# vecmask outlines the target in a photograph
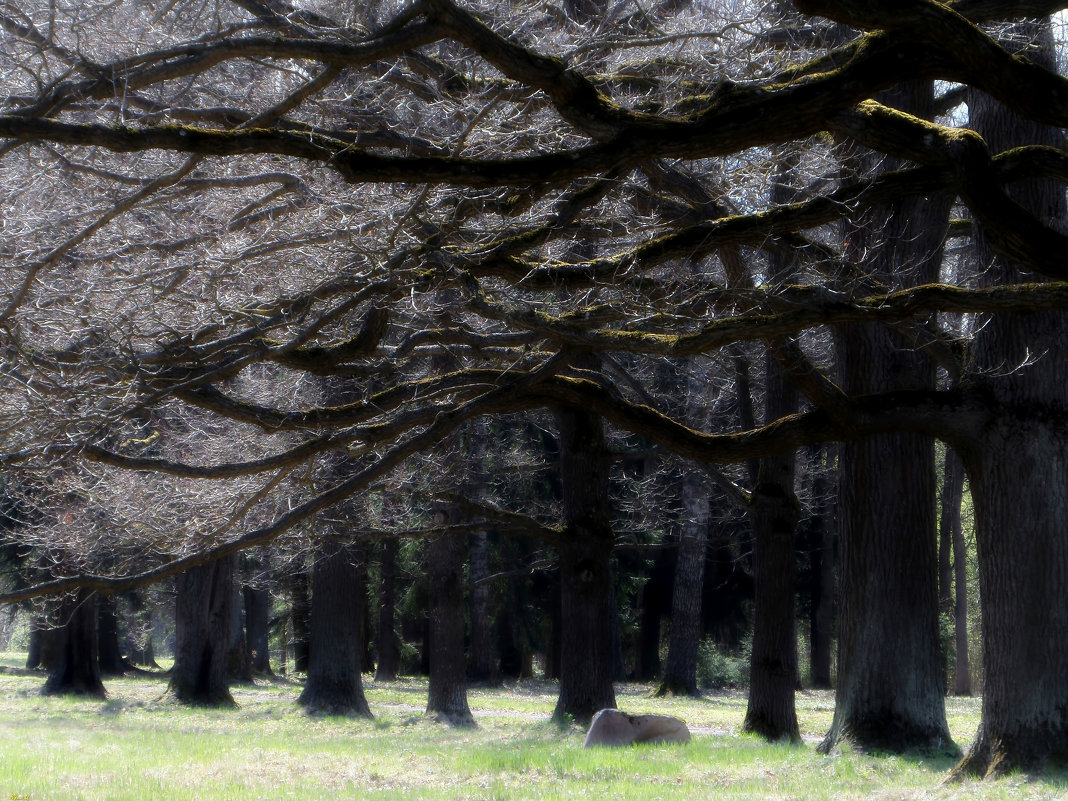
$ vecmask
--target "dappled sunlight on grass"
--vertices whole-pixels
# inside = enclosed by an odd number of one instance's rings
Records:
[[[479,724],[476,729],[455,729],[425,718],[426,684],[421,679],[365,685],[375,720],[305,716],[295,704],[301,685],[285,678],[233,686],[237,710],[188,709],[162,699],[166,678],[155,676],[110,680],[107,702],[39,696],[42,673],[0,673],[0,797],[14,793],[35,799],[327,799],[337,797],[397,799],[682,799],[686,798],[765,799],[1054,799],[1066,791],[1066,782],[1012,780],[943,786],[949,760],[845,754],[830,758],[817,755],[812,747],[771,744],[738,733],[746,703],[743,692],[724,692],[698,698],[654,699],[650,685],[619,686],[618,705],[631,713],[660,712],[685,718],[695,735],[691,744],[584,750],[582,729],[558,726],[549,720],[556,700],[556,686],[545,681],[471,689],[470,702]],[[798,712],[807,739],[818,739],[830,722],[834,704],[830,692],[799,693]],[[977,723],[979,699],[953,699],[949,710],[955,733],[965,743]]]

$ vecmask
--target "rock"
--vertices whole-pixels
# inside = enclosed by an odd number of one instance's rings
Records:
[[[605,709],[597,712],[593,719],[583,747],[604,746],[618,746],[642,743],[688,743],[692,737],[684,721],[674,717],[663,715],[629,715],[616,709]]]

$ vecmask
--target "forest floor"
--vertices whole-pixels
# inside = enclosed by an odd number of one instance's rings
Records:
[[[738,732],[745,712],[744,692],[709,693],[699,699],[653,699],[650,685],[620,685],[618,706],[631,713],[667,713],[685,719],[694,735],[691,744],[583,750],[584,730],[549,723],[556,687],[549,682],[525,682],[469,692],[477,728],[451,728],[423,716],[427,685],[419,679],[380,684],[368,681],[365,689],[376,719],[310,718],[295,705],[300,683],[282,678],[233,687],[237,710],[187,709],[162,700],[166,679],[154,676],[108,680],[109,700],[99,701],[40,696],[44,675],[19,669],[21,654],[0,654],[0,799],[125,800],[377,799],[707,799],[1068,799],[1068,773],[1033,779],[1021,775],[990,782],[944,783],[954,759],[945,755],[897,756],[845,753],[823,758],[813,748],[829,725],[834,705],[830,692],[800,692],[797,700],[804,745],[769,744]],[[951,731],[964,747],[977,729],[980,699],[947,700]]]

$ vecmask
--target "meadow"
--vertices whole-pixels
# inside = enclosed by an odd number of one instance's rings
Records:
[[[109,700],[100,701],[40,696],[43,675],[19,669],[21,654],[0,654],[0,799],[136,800],[383,799],[683,799],[1068,799],[1068,773],[1038,777],[1014,776],[994,782],[944,783],[954,759],[942,754],[906,757],[848,752],[829,757],[818,755],[814,747],[831,721],[834,700],[829,692],[804,692],[797,695],[804,745],[769,744],[738,732],[746,706],[743,692],[710,693],[699,699],[654,699],[648,685],[620,685],[618,702],[627,712],[662,712],[686,719],[694,736],[691,744],[585,750],[580,727],[560,727],[548,721],[555,702],[555,687],[546,681],[471,690],[470,702],[479,726],[473,729],[453,728],[424,717],[426,683],[416,680],[366,685],[374,721],[306,716],[294,703],[301,685],[282,678],[232,688],[239,706],[236,710],[184,709],[161,698],[167,682],[157,675],[108,680]],[[979,699],[948,699],[951,730],[962,747],[973,736],[979,717]]]

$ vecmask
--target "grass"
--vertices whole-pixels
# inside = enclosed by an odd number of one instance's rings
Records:
[[[942,785],[952,761],[946,757],[912,758],[848,753],[829,758],[816,755],[813,745],[829,725],[834,703],[829,693],[801,693],[797,700],[805,747],[769,744],[737,732],[746,707],[743,693],[712,694],[700,699],[652,699],[649,686],[620,686],[618,704],[630,712],[666,712],[686,719],[695,737],[690,745],[584,750],[579,728],[561,729],[547,721],[555,702],[555,687],[545,682],[470,691],[470,702],[479,725],[477,729],[452,729],[423,718],[426,684],[417,680],[366,686],[375,721],[307,717],[294,706],[300,685],[283,680],[234,687],[238,710],[186,709],[160,700],[166,682],[155,676],[108,681],[110,699],[104,702],[39,696],[43,676],[19,670],[22,654],[0,654],[0,738],[0,801],[13,796],[32,799],[133,799],[220,800],[372,798],[391,799],[704,799],[1043,799],[1068,798],[1068,775]],[[950,723],[957,741],[966,744],[978,722],[978,699],[950,699]]]

